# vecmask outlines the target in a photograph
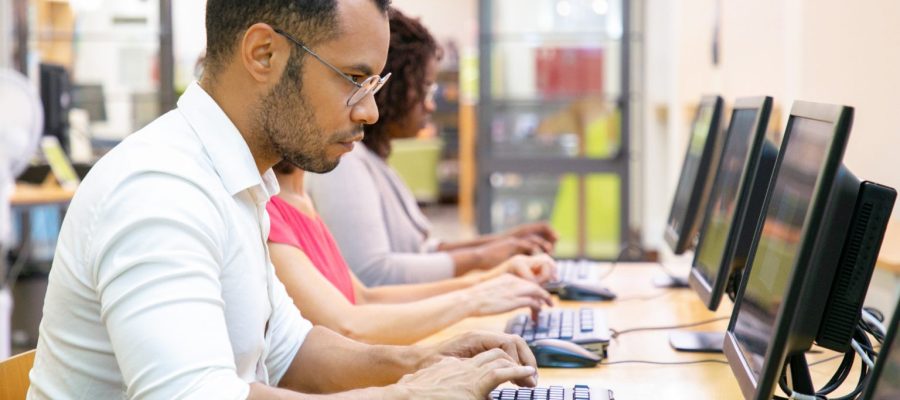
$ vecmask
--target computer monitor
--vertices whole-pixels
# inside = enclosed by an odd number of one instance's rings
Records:
[[[860,181],[841,164],[852,121],[853,108],[795,101],[776,163],[776,168],[763,209],[764,218],[757,230],[748,261],[749,267],[741,284],[724,342],[724,351],[745,398],[762,400],[771,398],[782,375],[787,370],[786,386],[795,392],[811,394],[814,390],[803,354],[814,344],[843,353],[849,349],[852,335],[859,320],[862,304],[896,195],[895,190],[873,183]]]
[[[735,282],[739,282],[756,229],[778,152],[777,144],[765,137],[772,105],[772,97],[741,98],[735,102],[722,153],[708,202],[688,282],[709,309],[715,312],[726,290],[736,294]]]
[[[720,96],[706,96],[702,99],[693,122],[688,146],[671,208],[665,233],[665,240],[675,254],[681,254],[690,248],[701,223],[702,212],[705,208],[712,181],[713,167],[717,166],[724,134],[721,128],[721,118],[723,102]]]
[[[887,329],[887,333],[873,370],[868,378],[869,382],[864,392],[862,399],[867,400],[891,400],[900,399],[900,355],[898,339],[900,336],[897,331],[900,324],[900,303],[894,310],[894,315]]]
[[[736,287],[756,228],[778,151],[776,144],[766,137],[766,130],[772,105],[772,97],[739,98],[735,103],[728,128],[726,132],[723,152],[717,167],[690,273],[687,282],[711,311],[716,310],[724,292],[736,293]],[[673,331],[669,336],[670,345],[675,349],[681,351],[721,353],[724,340],[724,331],[702,332],[704,331]]]
[[[55,136],[66,153],[70,152],[69,141],[69,122],[68,117],[70,105],[70,84],[68,72],[63,66],[52,64],[40,64],[40,90],[42,103],[44,110],[44,136]]]
[[[72,108],[77,108],[87,110],[90,122],[107,121],[106,102],[102,84],[77,84],[72,86]]]

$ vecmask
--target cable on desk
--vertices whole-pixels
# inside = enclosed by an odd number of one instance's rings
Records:
[[[665,290],[655,294],[649,295],[640,295],[620,297],[615,300],[617,302],[629,301],[642,300],[650,300],[659,298],[664,297],[676,292],[671,290]]]
[[[730,319],[730,317],[719,317],[711,319],[705,320],[693,323],[666,326],[652,327],[643,327],[627,329],[620,331],[610,328],[612,338],[616,338],[621,335],[634,332],[643,331],[664,330],[679,329],[698,326],[716,322]]]
[[[685,279],[685,278],[674,275],[664,264],[661,260],[657,260],[653,262],[656,265],[670,278],[675,279]]]
[[[824,363],[835,360],[836,359],[841,358],[845,356],[845,354],[840,354],[833,356],[820,360],[807,364],[810,366],[818,365]]]
[[[624,261],[623,259],[630,250],[633,250],[627,244],[621,248],[615,259],[611,262],[610,267],[606,272],[598,277],[595,281],[601,281],[609,277],[613,272],[616,268],[620,262]]]
[[[703,359],[699,360],[678,362],[648,361],[650,360],[626,360],[610,362],[605,362],[601,363],[601,366],[604,365],[627,364],[628,363],[646,364],[659,365],[688,365],[693,364],[712,363],[723,364],[727,365],[729,363],[725,360],[713,359]]]

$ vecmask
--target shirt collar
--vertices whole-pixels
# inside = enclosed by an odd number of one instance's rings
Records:
[[[249,188],[260,187],[265,191],[266,199],[278,192],[278,184],[270,168],[260,177],[254,159],[246,142],[236,127],[215,101],[195,80],[188,87],[177,103],[178,109],[186,119],[201,142],[225,188],[232,196]]]

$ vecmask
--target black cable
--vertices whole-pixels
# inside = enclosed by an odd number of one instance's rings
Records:
[[[840,354],[833,356],[820,360],[810,363],[807,365],[812,366],[817,365],[831,361],[845,356],[845,354]]]
[[[620,250],[615,259],[611,262],[610,267],[605,273],[601,275],[596,279],[598,282],[603,280],[609,277],[613,272],[616,268],[620,262],[624,261],[625,254],[631,249],[626,243]]]
[[[730,317],[720,317],[693,323],[667,326],[631,328],[620,331],[610,328],[612,338],[616,338],[621,335],[641,331],[667,330],[693,327],[730,319]]]
[[[820,399],[829,399],[827,396],[842,386],[851,373],[857,354],[856,350],[851,347],[847,352],[808,364],[809,367],[843,357],[841,363],[827,383],[815,393],[810,395]],[[878,356],[868,335],[874,336],[873,329],[860,319],[852,337],[870,360]],[[856,387],[849,393],[843,396],[833,398],[829,400],[852,400],[857,398],[863,391],[869,379],[869,366],[861,360],[859,371],[859,377]],[[786,378],[787,366],[785,366],[778,383],[784,393],[793,393],[792,389],[788,387]],[[784,398],[775,395],[776,400]]]
[[[864,318],[860,318],[859,324],[861,328],[867,332],[875,338],[878,343],[882,343],[884,340],[884,336],[885,332],[883,332],[875,326],[866,321]],[[864,307],[864,310],[880,322],[884,323],[884,314],[879,310],[875,308],[869,307]]]
[[[841,363],[835,373],[823,387],[816,393],[826,396],[840,387],[849,375],[856,355],[855,351],[849,351],[845,353]]]
[[[618,264],[618,261],[613,261],[610,265],[609,269],[603,274],[598,277],[597,280],[598,282],[603,280],[609,277],[616,268]]]
[[[873,307],[864,307],[863,309],[866,311],[881,322],[884,322],[885,318],[883,313],[879,310]]]
[[[661,261],[658,260],[654,262],[660,269],[662,269],[667,276],[673,279],[683,279],[673,274],[669,270]]]
[[[660,365],[684,365],[695,364],[708,363],[729,364],[726,360],[710,359],[702,359],[700,360],[689,361],[681,362],[667,362],[659,361],[637,360],[626,360],[610,362],[601,363],[601,366],[604,365],[627,364],[630,363],[645,364]]]

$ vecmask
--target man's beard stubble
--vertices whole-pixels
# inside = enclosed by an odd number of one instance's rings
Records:
[[[295,82],[284,74],[278,84],[260,101],[257,112],[257,125],[262,132],[268,144],[278,156],[303,170],[316,173],[323,173],[331,171],[337,166],[339,159],[328,160],[326,149],[331,141],[319,141],[320,137],[325,134],[316,124],[314,116],[303,93],[299,79]],[[356,134],[342,133],[330,136],[344,140],[345,135],[351,137]]]

